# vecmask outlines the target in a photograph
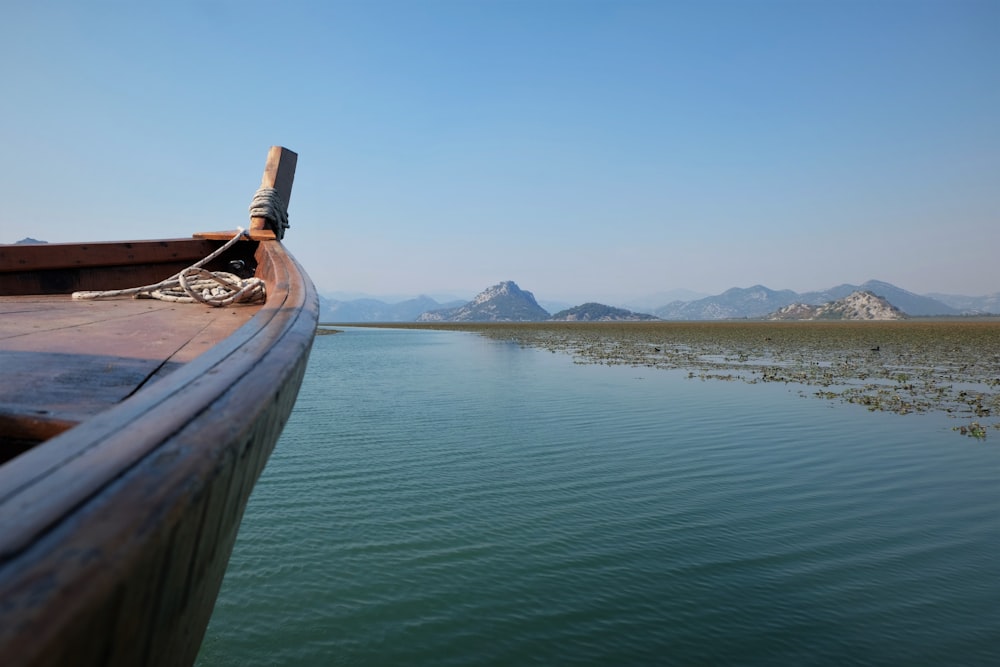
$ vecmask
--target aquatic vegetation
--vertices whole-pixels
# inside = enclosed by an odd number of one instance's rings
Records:
[[[953,429],[964,435],[978,439],[985,439],[986,435],[986,429],[977,422],[972,422],[971,424],[958,426]]]
[[[976,418],[971,424],[955,428],[959,433],[983,440],[989,428],[1000,429],[1000,320],[940,320],[930,319],[883,322],[833,321],[795,322],[730,321],[694,322],[579,322],[387,324],[383,326],[473,331],[493,339],[572,355],[576,363],[615,365],[686,370],[688,379],[742,381],[750,384],[774,382],[819,388],[812,396],[863,406],[870,410],[905,414],[941,412],[958,419]]]

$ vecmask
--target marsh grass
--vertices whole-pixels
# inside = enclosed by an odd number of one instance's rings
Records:
[[[988,429],[1000,429],[1000,322],[993,320],[910,320],[887,322],[761,322],[755,321],[687,322],[396,323],[372,326],[470,331],[495,339],[572,355],[577,363],[687,370],[689,378],[744,382],[749,384],[778,382],[802,386],[801,394],[901,414],[941,412],[968,423],[954,427],[957,433],[984,440]]]

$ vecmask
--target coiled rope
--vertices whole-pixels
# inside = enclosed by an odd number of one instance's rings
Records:
[[[72,298],[78,300],[91,300],[129,296],[136,298],[150,298],[181,303],[202,303],[216,308],[238,303],[252,303],[263,302],[266,298],[264,281],[255,277],[243,279],[229,272],[211,272],[200,268],[220,255],[244,237],[250,238],[248,233],[240,227],[234,237],[203,259],[178,273],[156,284],[119,290],[73,292]]]

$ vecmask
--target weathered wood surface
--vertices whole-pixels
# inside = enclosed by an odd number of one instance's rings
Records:
[[[0,297],[0,423],[0,463],[21,450],[25,442],[44,440],[124,399],[148,383],[163,376],[220,342],[249,320],[261,306],[239,305],[224,309],[224,316],[208,306],[171,303],[155,300],[120,299],[104,301],[72,301],[69,296],[42,296],[34,297]],[[6,445],[16,447],[8,455]]]
[[[74,291],[121,289],[157,283],[207,256],[221,244],[207,238],[145,242],[81,243],[23,245],[0,245],[0,296],[52,294],[68,294]],[[248,252],[252,255],[253,249],[240,244],[232,248],[206,267],[210,270],[228,270],[228,261],[244,258]],[[224,239],[232,238],[233,232]]]
[[[213,245],[197,239],[173,239],[171,240],[103,242],[58,244],[0,245],[0,273],[19,272],[56,269],[63,270],[69,267],[82,268],[96,266],[141,266],[153,264],[176,263],[191,264],[207,255],[214,249]]]
[[[254,309],[209,309],[194,305],[151,305],[147,301],[82,302],[77,313],[60,312],[66,299],[2,299],[0,374],[18,373],[18,382],[41,380],[31,368],[45,346],[34,343],[28,313],[35,309],[52,347],[66,346],[64,389],[81,382],[78,398],[114,406],[79,410],[60,389],[49,391],[53,412],[82,422],[0,467],[0,663],[7,665],[188,665],[194,661],[226,567],[245,504],[290,411],[303,375],[318,316],[318,301],[312,285],[278,242],[262,242],[256,247],[257,274],[267,281],[268,303]],[[70,363],[79,340],[63,331],[89,329],[89,350]],[[104,331],[87,317],[92,304],[106,323],[109,311],[118,326]],[[109,387],[93,373],[111,363]],[[20,406],[16,389],[2,389],[4,400]],[[124,378],[140,382],[137,392],[118,382]],[[224,318],[235,318],[239,327],[233,331]],[[159,363],[160,374],[148,374]]]

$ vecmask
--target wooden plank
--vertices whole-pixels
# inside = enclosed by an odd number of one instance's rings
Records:
[[[62,269],[35,271],[27,271],[20,273],[0,273],[0,296],[51,294],[69,294],[75,291],[92,291],[114,289],[121,289],[158,283],[195,263],[190,261],[174,263],[151,264],[134,266],[87,267],[76,269]]]
[[[10,323],[0,324],[1,353],[21,352],[130,358],[162,362],[167,360],[202,331],[211,330],[210,342],[217,342],[246,322],[262,306],[239,304],[218,309],[200,304],[174,303],[151,299],[123,299],[88,301],[72,301],[67,298],[60,308],[51,308],[37,317],[19,317]],[[54,363],[41,363],[42,370],[57,367]],[[189,355],[182,361],[188,361],[196,355]]]
[[[181,364],[189,363],[200,355],[209,351],[228,337],[233,334],[236,329],[250,322],[260,309],[261,305],[237,305],[221,309],[226,315],[215,314],[210,320],[208,324],[182,346],[177,349],[149,378],[147,382],[154,382],[164,377],[175,370]]]
[[[198,232],[193,235],[194,238],[216,240],[230,240],[237,232],[237,230],[229,231],[207,232]],[[273,231],[265,228],[265,229],[248,229],[249,240],[257,241],[276,240],[277,237]]]
[[[218,246],[205,239],[192,238],[155,241],[134,241],[116,242],[0,245],[0,273],[32,271],[100,266],[128,266],[164,263],[193,263],[212,252]]]
[[[63,297],[0,298],[0,437],[21,440],[27,438],[46,439],[130,396],[140,387],[161,379],[215,346],[251,319],[261,306],[238,305],[218,310],[195,304],[179,304],[153,300],[76,301]]]
[[[66,294],[76,291],[119,289],[154,284],[167,278],[201,260],[219,247],[218,241],[204,238],[157,242],[136,242],[101,244],[53,244],[14,246],[0,246],[5,255],[0,272],[0,296],[51,294]],[[206,266],[208,270],[229,270],[229,263],[234,260],[250,260],[256,248],[256,241],[236,244]],[[136,263],[131,263],[116,257],[116,252],[135,257]],[[72,257],[76,249],[82,253],[79,258]]]
[[[2,344],[4,349],[33,349],[44,352],[47,333],[65,330],[73,337],[72,330],[78,327],[91,325],[113,327],[118,320],[140,316],[151,311],[175,308],[177,304],[154,300],[136,300],[128,298],[108,300],[74,301],[67,295],[40,295],[28,297],[0,297],[0,340],[24,337],[27,342]],[[74,345],[56,351],[86,350],[90,340],[74,336]]]
[[[96,414],[130,396],[163,362],[153,359],[132,359],[102,355],[89,355],[28,352],[14,352],[5,350],[0,353],[0,364],[3,368],[3,381],[0,385],[0,404],[12,412],[17,411],[24,415],[58,413],[80,416]]]

